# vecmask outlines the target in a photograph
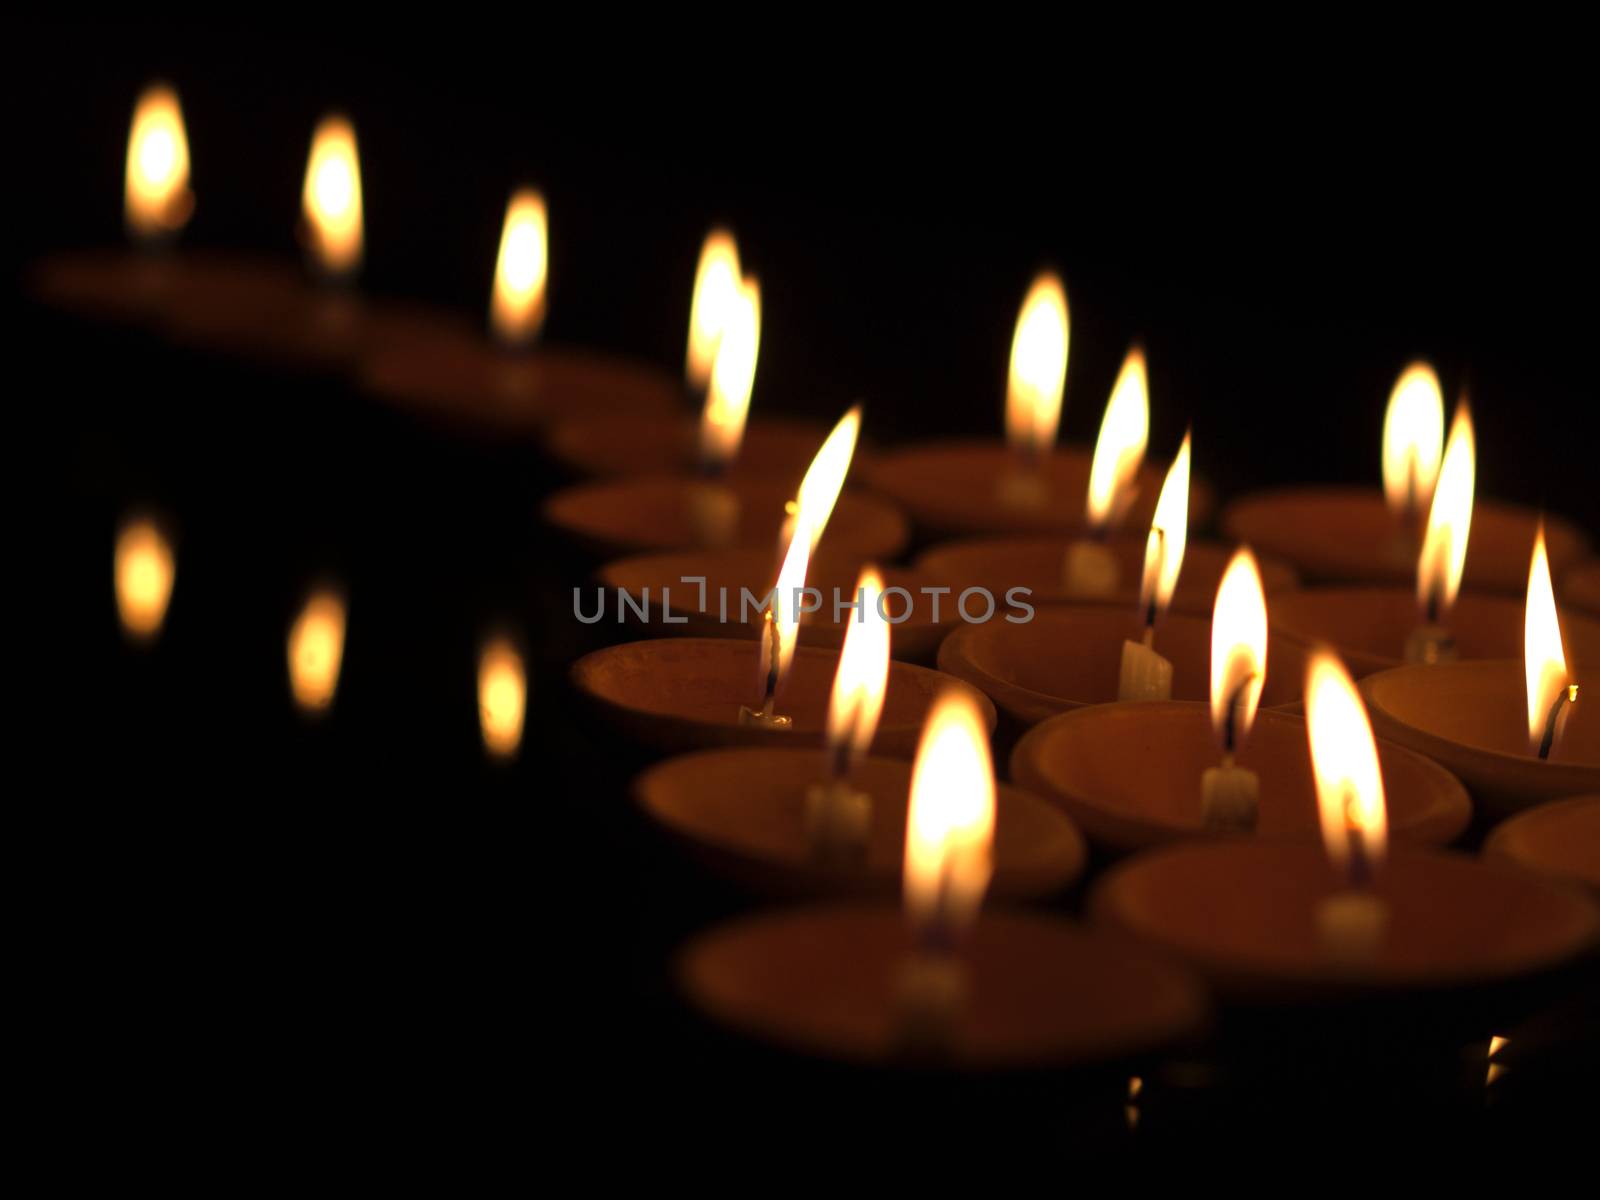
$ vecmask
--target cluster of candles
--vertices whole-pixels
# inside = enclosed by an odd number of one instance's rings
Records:
[[[1194,1030],[1210,998],[1426,989],[1543,972],[1591,953],[1600,937],[1600,798],[1600,749],[1572,664],[1600,654],[1600,622],[1557,608],[1551,569],[1572,570],[1569,602],[1595,609],[1584,536],[1565,522],[1474,498],[1476,446],[1465,400],[1446,429],[1443,389],[1426,363],[1406,366],[1391,395],[1382,438],[1383,490],[1307,488],[1240,499],[1221,518],[1232,545],[1188,540],[1214,509],[1209,487],[1191,475],[1192,433],[1165,465],[1150,462],[1146,357],[1129,349],[1092,451],[1057,444],[1072,324],[1063,282],[1043,273],[1024,297],[1011,352],[1003,443],[968,440],[879,451],[863,443],[861,406],[827,432],[802,421],[748,420],[759,356],[761,293],[727,230],[707,237],[694,281],[685,375],[698,419],[664,372],[543,346],[548,218],[537,192],[511,197],[495,271],[487,337],[451,322],[369,305],[347,286],[310,288],[260,265],[182,261],[167,247],[192,211],[185,135],[175,94],[157,86],[139,100],[127,157],[126,224],[136,240],[164,252],[57,260],[41,270],[40,291],[55,302],[161,320],[176,336],[352,368],[373,394],[492,430],[532,433],[579,482],[547,498],[543,519],[604,561],[596,576],[655,637],[594,651],[572,665],[571,684],[593,718],[660,760],[634,781],[641,810],[713,869],[756,893],[847,902],[775,909],[703,935],[685,951],[681,974],[688,997],[720,1021],[809,1051],[872,1061],[902,1056],[972,1066],[1083,1062],[1146,1051]],[[349,284],[363,257],[362,194],[353,129],[330,117],[315,136],[304,189],[304,241],[322,284]],[[132,520],[115,543],[115,590],[124,629],[145,641],[158,635],[176,574],[172,547],[150,520]],[[326,589],[310,596],[287,638],[292,696],[308,712],[334,704],[347,616],[343,596]],[[482,738],[492,756],[520,753],[527,683],[518,650],[496,638],[478,662]],[[987,893],[1015,902],[1061,895],[1083,875],[1090,848],[1118,862],[1095,882],[1085,925],[1039,909],[979,909]],[[1445,850],[1476,818],[1500,823],[1478,857]],[[1010,749],[1010,785],[996,783],[992,747]],[[892,567],[916,534],[922,554]],[[845,488],[856,458],[866,489]]]

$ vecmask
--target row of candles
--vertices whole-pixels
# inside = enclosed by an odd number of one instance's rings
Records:
[[[1355,575],[1383,579],[1414,569],[1419,616],[1393,657],[1406,663],[1356,684],[1337,653],[1291,636],[1271,655],[1284,704],[1304,703],[1305,718],[1272,713],[1272,749],[1252,771],[1250,738],[1268,684],[1269,578],[1292,585],[1294,571],[1250,551],[1188,545],[1191,511],[1209,511],[1209,491],[1190,475],[1191,434],[1164,470],[1146,461],[1150,406],[1143,352],[1128,352],[1091,456],[1056,447],[1069,349],[1070,313],[1060,279],[1042,274],[1025,297],[1013,342],[1005,414],[1008,447],[958,442],[865,456],[870,496],[844,491],[863,422],[855,408],[824,439],[805,426],[747,424],[760,340],[760,291],[725,230],[707,238],[695,280],[686,366],[689,389],[705,394],[698,422],[674,414],[639,380],[530,350],[544,317],[548,222],[538,194],[517,192],[507,209],[489,315],[496,341],[523,353],[433,348],[447,392],[492,398],[478,416],[521,405],[548,426],[573,392],[609,397],[601,412],[556,423],[547,444],[571,468],[612,478],[563,490],[545,505],[546,518],[581,542],[613,551],[678,551],[613,561],[600,575],[663,589],[688,576],[746,579],[766,596],[748,640],[664,639],[603,649],[574,664],[573,683],[600,717],[651,748],[702,750],[652,767],[635,785],[644,811],[717,861],[815,894],[902,881],[910,943],[867,906],[767,916],[701,939],[686,959],[686,983],[698,1002],[731,1023],[809,1047],[857,1056],[912,1051],[991,1061],[1098,1055],[1174,1036],[1200,1012],[1192,977],[1041,916],[976,915],[987,889],[1012,897],[1058,892],[1083,870],[1081,826],[1115,854],[1210,833],[1297,832],[1293,798],[1309,788],[1326,858],[1320,870],[1303,841],[1212,839],[1133,857],[1099,882],[1090,910],[1230,994],[1240,980],[1405,987],[1550,966],[1592,947],[1599,927],[1593,906],[1552,887],[1445,855],[1387,856],[1388,836],[1439,846],[1461,834],[1473,811],[1460,784],[1403,745],[1453,769],[1495,814],[1599,782],[1588,744],[1562,754],[1576,698],[1551,581],[1550,545],[1570,564],[1585,544],[1577,531],[1494,508],[1480,582],[1505,589],[1508,557],[1522,557],[1521,663],[1475,660],[1450,632],[1475,520],[1473,427],[1464,401],[1446,431],[1442,387],[1425,363],[1406,367],[1391,396],[1383,434],[1384,536],[1374,538],[1368,497],[1316,497],[1310,522],[1295,500],[1231,510],[1230,533],[1249,527],[1308,574],[1328,565],[1300,552],[1321,525],[1369,556]],[[895,558],[907,544],[907,512],[922,532],[986,535],[932,548],[906,578],[961,597],[996,578],[1048,603],[1033,620],[930,629],[942,674],[891,659],[890,573],[861,563]],[[136,238],[170,239],[192,209],[182,119],[172,92],[154,88],[140,101],[129,146],[126,214]],[[318,128],[303,193],[307,241],[323,274],[349,277],[362,256],[361,193],[353,130],[336,118]],[[170,548],[150,523],[132,523],[116,545],[116,590],[125,628],[146,638],[158,631],[175,575]],[[332,704],[344,632],[343,599],[319,592],[292,625],[288,648],[294,696],[308,710]],[[495,642],[480,661],[480,709],[490,752],[516,753],[527,684],[514,647]],[[1187,564],[1211,595],[1204,677],[1161,653],[1192,617],[1165,618]],[[819,987],[864,988],[853,1018],[795,995],[789,969],[812,941],[845,950]],[[1029,662],[1062,646],[1075,657],[1116,656],[1115,681],[1020,687]],[[415,339],[358,338],[366,382],[418,378]],[[851,579],[850,618],[806,624],[803,596],[814,565]],[[1305,926],[1196,921],[1196,891],[1270,912],[1298,903]],[[1010,774],[1027,789],[996,788],[989,744],[997,720],[1022,733]],[[1502,715],[1514,665],[1519,728],[1483,730],[1485,712]],[[1512,935],[1484,924],[1497,902],[1535,915]],[[1097,1008],[1073,993],[1086,973],[1104,996],[1135,992],[1138,1000]],[[1198,755],[1186,733],[1197,720],[1210,728],[1216,748]],[[992,976],[1021,971],[1031,1000],[1020,1001]],[[1208,691],[1207,707],[1160,702]],[[1368,709],[1396,746],[1379,748]],[[910,770],[869,750],[915,756]],[[1299,739],[1299,754],[1281,755],[1285,731]],[[1040,955],[1077,969],[1037,970]]]

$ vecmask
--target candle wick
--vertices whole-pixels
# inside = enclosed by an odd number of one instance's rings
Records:
[[[1549,710],[1542,738],[1538,750],[1538,758],[1546,761],[1552,748],[1557,730],[1557,722],[1563,708],[1568,702],[1575,703],[1577,698],[1578,685],[1574,684],[1561,688]]]
[[[769,606],[764,618],[763,641],[769,643],[769,661],[766,675],[762,715],[770,717],[779,676],[780,658],[779,638],[773,611]]]
[[[1346,787],[1344,801],[1344,807],[1349,855],[1347,867],[1347,878],[1351,889],[1364,889],[1370,886],[1372,879],[1372,871],[1362,828],[1353,818],[1357,798],[1353,788]]]
[[[1228,766],[1232,765],[1232,756],[1236,746],[1237,733],[1236,729],[1238,712],[1245,691],[1253,680],[1257,678],[1257,672],[1250,672],[1238,682],[1227,701],[1223,733],[1225,752]]]

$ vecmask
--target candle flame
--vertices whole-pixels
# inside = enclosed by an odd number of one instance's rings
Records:
[[[878,610],[885,583],[877,570],[870,566],[862,571],[855,593],[860,607],[851,614],[841,653],[828,712],[827,734],[830,748],[842,758],[862,754],[871,743],[877,727],[885,698],[890,658],[890,626]]]
[[[1145,455],[1149,429],[1149,409],[1146,365],[1142,350],[1136,346],[1129,351],[1112,391],[1103,419],[1092,462],[1087,505],[1088,524],[1101,530],[1117,520],[1133,496],[1133,488]]]
[[[974,919],[993,872],[992,849],[995,820],[995,789],[986,725],[974,701],[966,692],[949,688],[937,698],[924,727],[914,767],[910,793],[904,865],[904,899],[912,927],[925,939],[944,940],[959,934]]]
[[[325,117],[315,129],[304,181],[302,200],[304,229],[316,267],[330,277],[350,277],[360,266],[363,253],[363,204],[355,132],[347,118],[336,114]]]
[[[1525,670],[1531,746],[1536,750],[1542,742],[1552,707],[1560,694],[1570,684],[1547,556],[1542,519],[1536,537],[1531,560],[1525,612]]]
[[[758,357],[761,325],[761,303],[759,282],[751,276],[739,284],[728,308],[716,349],[700,429],[701,461],[711,468],[723,468],[736,457],[741,444],[749,407]]]
[[[1367,713],[1352,679],[1336,655],[1322,649],[1314,653],[1308,666],[1305,701],[1309,739],[1323,838],[1330,859],[1342,870],[1351,869],[1354,850],[1358,847],[1366,869],[1377,868],[1385,851],[1387,831],[1384,791],[1375,743]]]
[[[1033,458],[1043,455],[1054,445],[1059,425],[1069,347],[1070,319],[1066,296],[1060,279],[1052,273],[1044,272],[1034,281],[1023,303],[1016,324],[1010,359],[1006,411],[1007,438],[1012,447]]]
[[[1148,536],[1140,596],[1141,610],[1148,615],[1157,615],[1165,611],[1170,601],[1180,573],[1186,546],[1188,505],[1190,484],[1191,433],[1186,431],[1185,437],[1163,483]]]
[[[701,391],[709,385],[717,352],[725,329],[740,298],[742,279],[737,244],[732,232],[716,227],[708,233],[700,254],[694,282],[685,375],[692,390]]]
[[[177,232],[186,224],[193,210],[193,196],[189,186],[190,161],[185,126],[177,93],[168,85],[156,82],[145,89],[137,101],[128,140],[125,174],[124,220],[131,235],[140,240],[154,240]]]
[[[1389,398],[1384,421],[1382,463],[1384,488],[1389,508],[1399,517],[1428,510],[1440,470],[1444,438],[1444,397],[1436,374],[1430,364],[1420,361],[1409,364],[1398,378]]]
[[[478,696],[481,733],[486,750],[491,757],[504,760],[512,758],[518,750],[523,734],[526,704],[526,684],[523,660],[514,645],[504,638],[496,638],[485,645],[480,656],[478,672]]]
[[[502,343],[514,346],[527,344],[537,336],[545,318],[545,299],[548,268],[548,232],[546,210],[542,195],[533,189],[523,188],[515,192],[508,203],[497,259],[491,302],[490,320],[493,332]]]
[[[172,549],[155,524],[147,519],[136,519],[125,524],[118,534],[114,550],[114,587],[120,622],[125,631],[133,638],[144,641],[152,640],[159,633],[167,611],[174,580],[175,569]]]
[[[332,590],[321,590],[312,594],[291,627],[288,640],[288,654],[291,689],[296,703],[305,711],[315,713],[330,708],[339,682],[346,627],[346,606],[341,596]]]
[[[1211,707],[1214,727],[1230,753],[1241,744],[1251,728],[1264,683],[1267,666],[1268,622],[1264,590],[1257,562],[1248,548],[1239,548],[1232,557],[1220,583],[1214,607],[1211,650]]]
[[[1418,564],[1418,600],[1429,620],[1443,621],[1453,604],[1460,585],[1471,526],[1475,476],[1475,440],[1469,409],[1463,400],[1456,410],[1430,507],[1425,537]]]

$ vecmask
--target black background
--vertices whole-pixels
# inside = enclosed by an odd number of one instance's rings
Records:
[[[1192,421],[1196,468],[1227,495],[1307,478],[1376,483],[1382,409],[1396,372],[1414,354],[1434,360],[1451,398],[1469,388],[1479,432],[1479,493],[1548,506],[1595,528],[1592,347],[1596,261],[1591,98],[1558,30],[1498,31],[1494,51],[1391,25],[1225,29],[1000,28],[931,45],[927,29],[788,28],[743,11],[719,34],[712,13],[668,14],[658,29],[619,12],[608,29],[494,20],[415,30],[277,28],[29,27],[15,37],[13,128],[29,170],[12,172],[14,272],[52,250],[118,242],[124,143],[133,97],[154,76],[181,90],[199,206],[184,242],[290,254],[309,129],[328,107],[348,111],[361,139],[369,289],[482,312],[506,195],[525,181],[546,192],[553,237],[548,339],[611,348],[678,368],[698,243],[712,222],[729,223],[764,290],[756,410],[832,416],[860,398],[877,441],[998,430],[1015,308],[1040,265],[1062,271],[1074,314],[1063,436],[1089,441],[1129,341],[1143,339],[1152,368],[1152,453],[1166,457]],[[676,1009],[663,966],[675,941],[732,905],[642,838],[620,797],[631,762],[571,717],[560,676],[584,643],[564,608],[585,567],[533,526],[534,506],[553,481],[528,447],[451,441],[356,399],[345,386],[190,357],[28,309],[15,348],[13,405],[34,445],[54,582],[46,599],[69,679],[55,725],[66,820],[53,892],[95,986],[64,989],[118,1105],[153,1095],[226,1146],[251,1122],[202,1096],[291,1096],[300,1120],[273,1119],[285,1138],[451,1109],[439,1124],[514,1138],[548,1096],[579,1122],[632,1119],[719,1122],[740,1108],[838,1093],[834,1077],[730,1046]],[[131,654],[116,637],[106,576],[116,518],[151,503],[179,529],[179,587],[157,652]],[[338,709],[318,728],[290,715],[282,678],[282,633],[308,582],[328,574],[351,588],[351,634]],[[524,637],[534,678],[529,744],[515,769],[487,770],[475,745],[471,656],[495,622]],[[1021,1089],[995,1101],[1087,1149],[1127,1151],[1114,1102]],[[1165,1146],[1207,1134],[1188,1110]],[[867,1090],[865,1102],[904,1105],[916,1091]],[[1452,1109],[1445,1137],[1480,1128]]]

